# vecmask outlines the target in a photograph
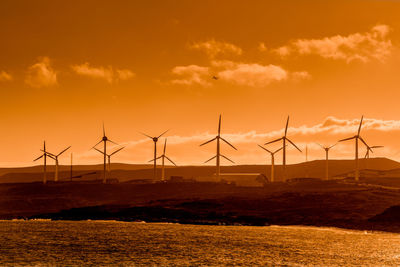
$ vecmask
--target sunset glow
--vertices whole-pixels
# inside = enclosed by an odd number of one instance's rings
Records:
[[[113,157],[113,162],[145,164],[153,157],[153,143],[139,132],[153,136],[168,130],[168,155],[179,165],[199,165],[215,154],[215,145],[198,146],[217,135],[218,115],[222,114],[222,136],[234,145],[237,151],[222,143],[221,152],[239,164],[264,164],[271,159],[258,145],[282,136],[287,116],[291,115],[288,136],[302,149],[308,146],[308,160],[323,159],[326,153],[315,142],[328,146],[356,133],[360,118],[364,115],[362,135],[370,145],[383,145],[369,156],[400,160],[400,112],[398,106],[400,78],[400,1],[371,0],[307,1],[252,1],[251,7],[242,1],[86,1],[72,5],[67,1],[7,1],[0,2],[0,76],[1,166],[28,166],[39,155],[44,140],[49,151],[54,153],[71,145],[70,151],[60,158],[60,164],[70,164],[69,152],[73,152],[76,164],[102,164],[102,155],[90,148],[101,138],[103,121],[109,138],[126,148]],[[330,150],[330,159],[354,159],[354,143],[344,142]],[[303,162],[306,156],[288,146],[287,163]],[[276,162],[281,165],[282,155],[277,153]],[[360,157],[364,156],[366,149],[360,146]],[[164,139],[158,143],[161,154]],[[272,144],[270,149],[277,149],[280,145]],[[223,159],[221,164],[231,164]]]

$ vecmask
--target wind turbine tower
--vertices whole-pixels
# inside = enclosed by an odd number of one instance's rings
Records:
[[[271,171],[270,178],[271,182],[274,182],[274,172],[275,174],[274,167],[274,162],[275,162],[274,158],[276,153],[283,149],[283,147],[280,148],[274,151],[273,152],[260,145],[258,145],[259,147],[268,152],[271,156]],[[268,172],[268,168],[266,171]],[[266,174],[267,176],[267,173]]]
[[[317,143],[321,148],[325,150],[326,159],[325,162],[325,180],[328,180],[329,178],[329,150],[335,146],[336,146],[336,144],[329,146],[322,146],[321,144]]]
[[[288,116],[285,129],[284,132],[284,136],[275,140],[268,142],[263,145],[265,145],[277,142],[282,140],[283,144],[282,146],[283,156],[282,160],[283,162],[283,170],[284,180],[288,179],[287,178],[286,167],[286,141],[287,141],[295,147],[298,151],[302,152],[291,140],[287,138],[287,133],[289,121],[289,116]]]
[[[108,138],[106,135],[104,124],[103,122],[103,136],[101,140],[95,145],[91,148],[94,148],[99,144],[102,142],[104,143],[104,159],[103,176],[103,183],[106,183],[106,162],[107,146],[107,142],[114,143],[112,144],[119,145]]]
[[[153,161],[154,159],[153,172],[153,179],[156,180],[157,178],[157,166],[156,162],[157,154],[157,143],[160,137],[162,136],[170,130],[168,130],[157,136],[155,136],[153,137],[143,133],[140,133],[147,137],[153,140],[154,144],[154,156]]]
[[[164,148],[163,150],[163,154],[155,159],[150,160],[149,162],[154,161],[160,159],[162,159],[162,170],[161,181],[165,181],[165,159],[166,159],[174,165],[177,166],[171,159],[166,156],[166,150],[167,138],[165,138]]]
[[[108,170],[107,168],[109,178],[111,178],[111,156],[117,153],[123,149],[125,147],[122,147],[118,149],[110,154],[106,154],[105,152],[100,150],[96,148],[93,148],[97,151],[101,153],[106,155],[108,159]]]
[[[68,147],[59,153],[57,154],[53,154],[49,152],[42,150],[45,154],[46,153],[51,156],[51,158],[55,160],[55,174],[54,181],[57,182],[58,180],[59,166],[59,162],[58,157],[70,148],[72,146],[70,146]]]
[[[223,138],[221,136],[221,114],[219,117],[218,132],[217,136],[210,140],[200,145],[201,146],[202,146],[214,141],[215,139],[217,142],[217,144],[216,155],[205,162],[206,163],[214,159],[215,157],[216,161],[216,174],[218,180],[220,177],[220,157],[222,157],[231,162],[234,163],[233,161],[220,153],[220,140],[221,140],[230,146],[234,149],[237,150],[235,147]]]
[[[55,159],[53,157],[47,154],[46,149],[46,145],[44,140],[44,142],[43,149],[40,151],[44,151],[42,152],[44,153],[33,161],[36,161],[42,158],[42,156],[44,160],[43,171],[43,184],[46,184],[47,182],[47,168],[46,170],[47,164],[47,157],[48,157]]]
[[[358,148],[358,143],[359,139],[367,148],[369,147],[362,137],[361,138],[360,133],[362,125],[363,120],[363,116],[362,115],[360,122],[357,133],[355,136],[339,140],[339,142],[355,139],[355,181],[359,181],[359,165]]]

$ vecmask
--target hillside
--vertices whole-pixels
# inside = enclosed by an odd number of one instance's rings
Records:
[[[153,179],[153,174],[152,165],[144,165],[113,163],[111,168],[112,172],[111,177],[116,178],[121,182],[130,180],[145,179]],[[0,183],[12,183],[41,181],[43,168],[42,165],[22,168],[0,168]],[[320,178],[324,177],[325,169],[325,160],[316,160],[287,166],[288,176],[290,178],[308,177],[313,178]],[[364,169],[380,171],[379,177],[400,177],[400,172],[395,170],[400,168],[400,163],[386,158],[373,158],[369,159],[360,159],[360,169]],[[166,177],[175,176],[181,176],[187,178],[193,178],[212,175],[215,171],[215,166],[182,166],[174,167],[168,166],[166,169]],[[73,166],[74,181],[102,179],[102,175],[103,165],[100,164],[96,165],[81,165]],[[221,171],[225,173],[266,173],[268,178],[270,175],[270,165],[235,165],[233,166],[222,166]],[[329,172],[331,177],[352,172],[354,169],[354,160],[329,160]],[[60,180],[70,180],[70,166],[60,166]],[[277,180],[279,181],[282,176],[282,165],[275,166]],[[51,180],[54,176],[54,165],[48,165],[48,179]],[[161,174],[161,170],[158,167],[158,178]],[[379,174],[370,174],[374,176]],[[396,176],[398,172],[399,176]]]

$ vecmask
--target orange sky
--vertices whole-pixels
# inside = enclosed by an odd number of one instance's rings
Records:
[[[400,1],[345,0],[324,1],[165,1],[77,1],[17,1],[5,0],[0,2],[0,120],[2,124],[0,166],[30,165],[39,154],[43,140],[47,140],[48,150],[56,152],[71,144],[78,164],[101,163],[100,153],[89,149],[100,139],[103,120],[111,139],[127,146],[113,161],[141,164],[152,158],[152,143],[139,135],[138,130],[154,136],[170,128],[168,155],[179,164],[199,164],[213,156],[215,148],[213,144],[199,148],[199,144],[216,133],[219,113],[223,114],[223,135],[237,147],[237,152],[223,145],[222,152],[239,164],[264,163],[269,158],[256,146],[279,136],[287,115],[291,114],[289,137],[303,148],[307,142],[310,146],[309,159],[323,158],[324,152],[312,142],[331,143],[355,133],[357,121],[363,113],[367,119],[362,135],[372,145],[385,145],[384,149],[376,150],[375,156],[385,156],[400,160],[400,113],[397,102],[400,97],[400,19]],[[351,158],[353,148],[349,142],[332,150],[332,158]],[[302,161],[305,156],[291,149],[287,158],[290,163]],[[64,156],[59,162],[68,163],[68,156]],[[218,81],[210,78],[214,75],[219,76]]]

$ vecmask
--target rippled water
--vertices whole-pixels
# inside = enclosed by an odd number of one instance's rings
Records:
[[[400,265],[400,235],[387,233],[367,233],[360,231],[341,230],[332,228],[300,227],[283,227],[203,226],[168,224],[85,221],[81,222],[53,221],[0,221],[0,265],[139,265],[215,265],[353,265]]]

